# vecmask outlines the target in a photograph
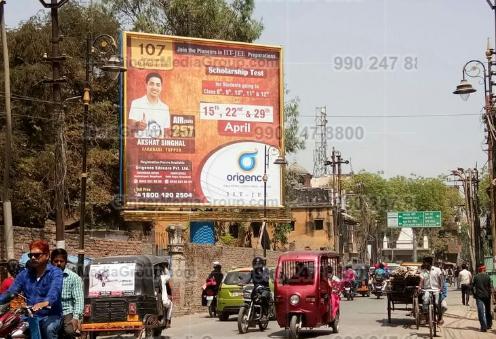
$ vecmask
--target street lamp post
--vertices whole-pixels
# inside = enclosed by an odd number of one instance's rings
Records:
[[[472,77],[478,77],[482,79],[484,83],[485,107],[485,122],[487,126],[488,140],[488,168],[490,183],[489,191],[490,203],[490,211],[492,246],[493,264],[496,268],[496,186],[496,158],[495,154],[496,136],[496,127],[495,123],[496,119],[494,111],[495,99],[496,96],[493,93],[493,85],[495,85],[492,78],[496,73],[492,70],[496,63],[492,58],[496,54],[494,49],[488,45],[485,53],[487,61],[487,71],[483,62],[476,60],[471,60],[464,66],[462,82],[458,85],[454,94],[460,94],[465,101],[470,94],[476,91],[465,79],[465,75]],[[486,0],[494,15],[495,31],[495,42],[496,40],[496,1],[490,0]],[[471,64],[480,66],[471,68],[479,71],[475,75],[471,75],[467,70],[467,66]],[[480,76],[480,67],[483,69],[483,76]]]
[[[481,60],[470,60],[464,65],[462,73],[462,80],[453,93],[461,96],[462,100],[467,100],[470,94],[477,91],[466,79],[466,77],[477,78],[481,79],[484,85],[485,109],[485,113],[484,120],[487,126],[488,160],[488,167],[490,187],[489,188],[491,228],[493,261],[496,261],[496,211],[495,188],[496,169],[495,158],[496,131],[495,124],[496,119],[494,113],[495,96],[492,92],[493,82],[492,76],[494,75],[493,68],[496,64],[492,60],[495,53],[493,49],[488,46],[486,51],[487,63],[487,68]],[[483,260],[483,255],[478,247],[475,248],[476,260]],[[481,230],[473,230],[478,233]],[[472,173],[469,178],[472,180]],[[476,239],[477,243],[481,239]],[[476,221],[477,225],[480,222]]]
[[[269,166],[270,158],[270,151],[273,150],[278,151],[277,147],[265,145],[264,150],[264,173],[262,178],[264,185],[263,184],[264,190],[264,202],[263,209],[264,231],[267,226],[267,186],[268,176],[267,171]],[[287,163],[286,159],[285,159],[284,155],[280,154],[273,163],[279,165],[286,165]],[[266,246],[264,246],[262,241],[263,252],[263,256],[266,257]],[[260,235],[262,240],[263,233]]]
[[[87,148],[89,136],[88,116],[91,99],[91,89],[90,84],[92,71],[95,64],[99,66],[101,70],[108,72],[119,74],[127,70],[122,65],[120,58],[116,56],[117,48],[117,44],[112,36],[105,34],[100,34],[93,39],[88,35],[86,42],[86,65],[85,80],[82,98],[84,108],[83,121],[83,135],[82,158],[81,189],[80,219],[79,236],[78,269],[78,274],[82,277],[84,265],[84,245],[85,223],[85,215],[87,184]],[[103,49],[110,49],[111,53],[110,57],[102,64],[97,59],[94,63],[92,56],[94,51],[100,51]]]

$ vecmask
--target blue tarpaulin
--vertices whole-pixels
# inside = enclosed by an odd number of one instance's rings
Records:
[[[215,244],[214,227],[214,223],[211,221],[198,221],[196,222],[190,222],[190,239],[191,243],[202,244]]]

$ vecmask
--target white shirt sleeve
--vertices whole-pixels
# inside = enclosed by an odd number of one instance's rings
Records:
[[[140,112],[141,114],[142,110],[138,108],[140,104],[139,105],[139,100],[141,99],[136,99],[132,101],[130,110],[129,115],[129,119],[136,120],[134,121],[138,121],[142,120],[142,113],[140,117]]]

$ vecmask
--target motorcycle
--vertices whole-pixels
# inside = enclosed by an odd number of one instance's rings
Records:
[[[14,339],[42,339],[41,335],[39,322],[39,318],[35,317],[33,311],[32,306],[22,306],[18,308],[19,309],[8,311],[13,313],[18,320],[16,326],[13,326],[12,331],[6,336]],[[21,321],[24,316],[26,319],[25,321]],[[15,322],[13,320],[12,324]]]
[[[381,278],[375,278],[373,283],[372,290],[372,294],[373,294],[378,298],[376,299],[380,299],[382,295],[383,295],[385,290],[386,284],[385,280]]]
[[[248,332],[249,327],[258,325],[260,331],[264,331],[268,327],[269,319],[274,317],[273,310],[273,302],[271,297],[269,301],[269,309],[268,316],[262,318],[262,294],[267,290],[262,286],[258,286],[256,290],[253,293],[253,285],[246,285],[243,289],[243,295],[244,305],[240,309],[238,315],[238,321],[237,319],[239,333],[243,334]]]
[[[217,296],[215,295],[208,295],[206,296],[207,302],[207,304],[209,315],[212,319],[213,318],[217,316],[216,304],[217,306]]]
[[[5,338],[9,336],[18,326],[21,321],[21,317],[18,313],[11,309],[9,304],[5,304],[0,306],[0,338]]]
[[[343,293],[343,297],[347,299],[349,302],[349,300],[353,300],[354,298],[353,282],[348,281],[344,283]]]
[[[207,281],[203,286],[203,292],[202,292],[204,299],[205,297],[204,306],[208,307],[209,316],[212,318],[217,316],[217,300],[216,283],[215,279],[212,278],[207,280]]]

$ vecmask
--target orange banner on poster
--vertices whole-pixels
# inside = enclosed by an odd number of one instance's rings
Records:
[[[252,44],[125,32],[123,36],[123,55],[127,68],[123,83],[122,125],[123,149],[123,189],[125,206],[134,208],[142,206],[165,205],[262,207],[265,199],[268,207],[278,207],[282,206],[281,168],[272,162],[283,150],[283,129],[282,48]],[[264,197],[263,169],[267,172],[266,193]]]

